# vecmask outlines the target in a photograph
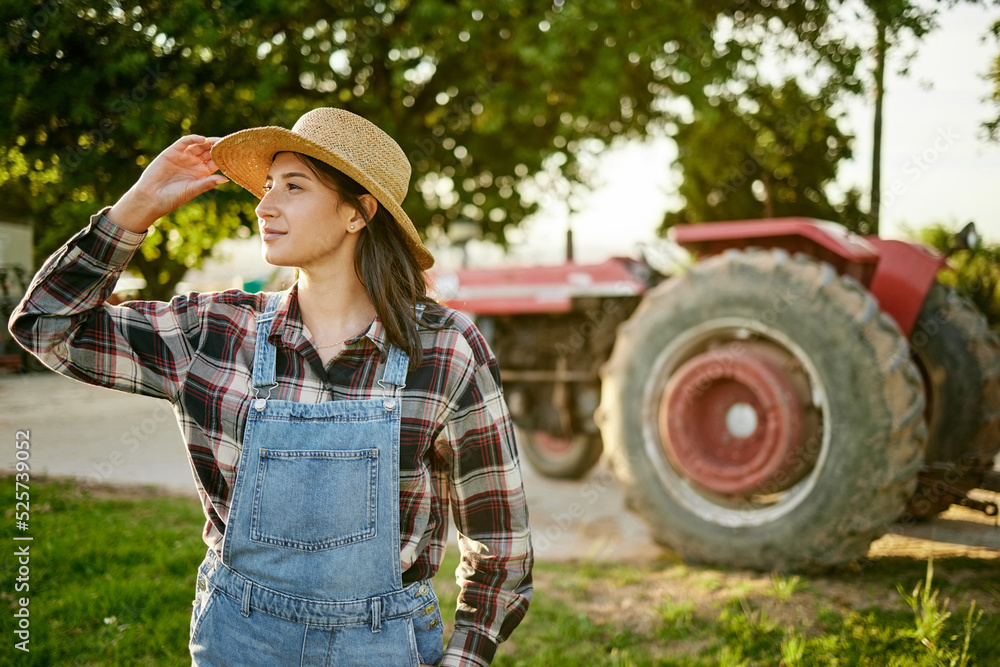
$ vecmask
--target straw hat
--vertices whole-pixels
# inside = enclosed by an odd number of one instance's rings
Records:
[[[214,161],[225,175],[258,197],[263,197],[267,173],[275,155],[280,152],[296,152],[315,158],[339,170],[367,189],[393,217],[405,234],[408,244],[422,269],[430,268],[435,260],[421,241],[414,224],[400,206],[407,192],[411,170],[408,160],[399,145],[383,131],[362,117],[341,109],[327,107],[313,110],[300,117],[291,130],[274,126],[247,129],[225,136],[213,146],[211,153]]]

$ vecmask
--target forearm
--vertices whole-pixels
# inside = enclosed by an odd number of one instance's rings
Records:
[[[532,556],[529,534],[525,531],[517,540],[517,546],[498,549],[497,555],[488,559],[495,562],[485,564],[486,559],[469,558],[470,554],[484,551],[485,543],[460,536],[459,540],[463,555],[458,575],[461,588],[456,615],[455,629],[440,664],[447,667],[466,667],[490,665],[494,657],[498,644],[506,640],[523,619],[529,605],[533,589],[531,574]],[[506,537],[502,542],[511,543]]]
[[[98,213],[87,227],[49,258],[34,278],[22,301],[12,314],[9,325],[11,333],[17,341],[55,371],[78,380],[123,391],[165,398],[171,397],[181,385],[199,334],[197,299],[179,298],[169,304],[154,302],[130,302],[127,307],[111,306],[106,303],[128,261],[137,250],[144,236],[119,228]]]
[[[89,225],[72,238],[49,258],[35,276],[21,302],[13,312],[9,324],[10,332],[19,343],[51,367],[57,368],[60,364],[56,352],[61,349],[77,327],[105,302],[112,292],[120,274],[142,241],[145,235],[133,233],[99,221],[101,212],[92,217]]]
[[[450,437],[453,455],[451,496],[462,559],[455,576],[461,587],[455,624],[456,629],[440,664],[453,667],[490,664],[498,644],[507,639],[526,614],[531,597],[533,557],[527,511],[510,416],[491,370],[495,371],[495,360],[490,366],[476,369],[476,381],[460,404],[477,406],[452,422],[444,432]]]
[[[158,209],[139,186],[134,186],[123,195],[106,214],[107,219],[122,229],[139,234],[143,234],[161,217],[167,213]]]
[[[461,552],[461,562],[455,575],[461,587],[456,614],[455,629],[441,664],[451,667],[465,667],[469,665],[490,664],[498,644],[506,640],[523,619],[529,606],[533,590],[532,575],[533,557],[526,511],[521,503],[515,502],[509,508],[496,512],[504,524],[509,523],[500,516],[505,513],[514,525],[490,535],[482,535],[475,539],[460,532],[458,539]]]

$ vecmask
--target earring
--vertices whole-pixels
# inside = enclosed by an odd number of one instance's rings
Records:
[[[355,227],[356,226],[352,225],[348,227],[349,231],[354,231]]]

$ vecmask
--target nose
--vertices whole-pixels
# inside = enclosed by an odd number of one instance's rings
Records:
[[[255,212],[258,218],[262,220],[269,218],[274,217],[275,211],[273,204],[273,197],[271,194],[272,190],[267,190],[255,208]]]

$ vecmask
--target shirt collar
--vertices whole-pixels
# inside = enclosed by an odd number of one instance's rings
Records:
[[[297,289],[297,282],[283,294],[276,309],[275,316],[267,339],[273,343],[281,342],[285,347],[302,351],[309,345],[301,318],[298,302]],[[389,350],[389,344],[386,337],[385,329],[377,315],[372,323],[362,336],[345,345],[345,348],[352,348],[358,345],[366,338],[372,342],[382,355],[387,355]]]

